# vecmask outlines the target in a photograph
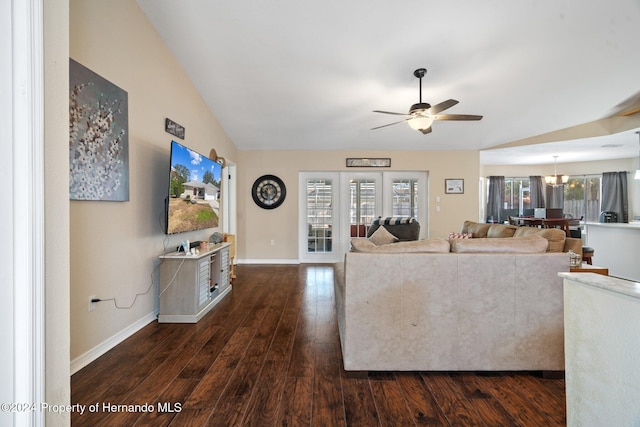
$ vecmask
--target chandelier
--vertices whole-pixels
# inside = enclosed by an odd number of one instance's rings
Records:
[[[557,155],[554,156],[554,175],[545,176],[545,181],[547,185],[554,186],[558,186],[566,184],[568,182],[569,176],[567,175],[557,175]]]

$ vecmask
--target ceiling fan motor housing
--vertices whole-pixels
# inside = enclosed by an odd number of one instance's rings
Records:
[[[410,107],[409,114],[418,113],[428,109],[431,108],[431,105],[427,103],[417,103],[415,104],[414,104]]]

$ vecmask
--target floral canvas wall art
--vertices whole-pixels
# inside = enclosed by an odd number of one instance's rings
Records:
[[[70,200],[129,201],[128,118],[128,93],[72,59],[70,59],[69,73],[70,77],[69,133]]]

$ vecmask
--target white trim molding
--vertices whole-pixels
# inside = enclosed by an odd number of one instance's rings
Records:
[[[71,376],[110,350],[140,330],[144,327],[157,319],[159,310],[157,309],[140,319],[106,340],[91,349],[78,357],[72,360],[70,366]]]
[[[2,162],[9,169],[2,174],[11,208],[8,219],[11,229],[6,236],[10,251],[2,264],[10,281],[9,300],[2,307],[10,306],[13,314],[9,325],[3,325],[12,338],[9,342],[3,339],[2,363],[9,361],[13,371],[10,383],[4,384],[3,397],[11,393],[11,402],[39,405],[45,401],[45,350],[44,299],[45,277],[44,236],[44,157],[43,12],[42,0],[12,0],[8,7],[3,1],[2,11],[4,15],[2,23],[8,25],[9,30],[2,33],[10,38],[2,42],[3,57],[8,58],[9,66],[2,69],[2,92],[11,102],[3,102],[0,108],[3,129],[2,134],[3,140],[10,141],[6,148],[10,157]],[[8,422],[12,425],[44,426],[45,414],[39,410],[0,414],[0,423]]]

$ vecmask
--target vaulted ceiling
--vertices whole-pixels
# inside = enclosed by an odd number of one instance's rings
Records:
[[[236,146],[244,150],[277,149],[326,150],[488,150],[488,163],[499,164],[502,154],[521,157],[521,164],[538,152],[536,163],[551,163],[560,149],[585,154],[590,146],[596,159],[634,157],[638,152],[638,137],[634,133],[640,126],[640,114],[632,114],[640,104],[640,0],[503,0],[401,1],[363,0],[310,2],[297,0],[254,1],[214,0],[138,0],[139,4]],[[379,114],[371,110],[406,112],[419,99],[418,82],[412,72],[421,66],[429,70],[423,80],[423,101],[433,105],[451,98],[460,101],[446,113],[483,115],[481,122],[435,121],[432,134],[424,135],[402,123],[374,131],[370,128],[403,119],[398,116]]]

